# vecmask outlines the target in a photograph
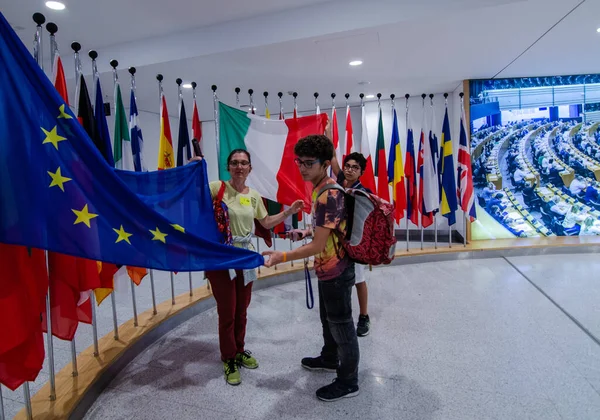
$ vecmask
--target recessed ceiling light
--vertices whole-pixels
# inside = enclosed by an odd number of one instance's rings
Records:
[[[600,28],[597,28],[597,32],[600,33]]]
[[[187,84],[183,84],[182,87],[187,89],[191,89],[193,87],[191,83],[185,83]]]
[[[371,94],[370,95],[366,95],[365,98],[367,99],[371,99],[375,98],[375,95]]]
[[[57,1],[48,1],[45,3],[46,7],[47,7],[53,10],[64,10],[66,7],[64,3]]]
[[[363,61],[359,60],[354,60],[349,63],[350,66],[359,66],[363,64]]]

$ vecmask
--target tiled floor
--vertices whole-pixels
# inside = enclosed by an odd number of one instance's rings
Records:
[[[322,342],[317,308],[308,311],[305,306],[303,281],[254,292],[249,312],[247,346],[261,362],[260,368],[254,371],[242,370],[242,386],[232,387],[224,383],[218,351],[217,317],[214,309],[195,317],[170,333],[145,351],[116,378],[88,412],[87,419],[280,419],[487,419],[600,419],[600,346],[518,272],[525,274],[596,337],[600,336],[600,287],[595,277],[600,264],[593,254],[510,258],[511,266],[505,259],[466,260],[381,268],[369,273],[371,334],[360,340],[360,396],[333,403],[322,403],[315,398],[315,389],[333,380],[334,374],[308,372],[300,367],[300,358],[319,353]]]

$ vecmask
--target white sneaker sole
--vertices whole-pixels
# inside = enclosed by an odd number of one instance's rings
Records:
[[[337,369],[325,368],[317,367],[319,368],[310,367],[306,365],[302,364],[301,365],[302,367],[310,371],[323,371],[332,373],[336,373],[337,371]]]
[[[325,399],[321,397],[316,397],[320,400],[326,402],[333,402],[338,401],[345,398],[351,398],[356,396],[359,395],[359,390],[356,391],[351,393],[350,393],[338,398],[332,399]]]

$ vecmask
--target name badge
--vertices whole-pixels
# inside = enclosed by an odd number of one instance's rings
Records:
[[[240,204],[243,206],[251,206],[251,201],[249,197],[240,197]]]

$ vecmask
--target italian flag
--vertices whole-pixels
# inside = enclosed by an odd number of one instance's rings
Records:
[[[220,136],[219,171],[220,179],[225,180],[230,178],[227,166],[227,158],[234,149],[244,149],[251,153],[252,161],[252,170],[248,178],[248,186],[258,191],[261,196],[284,205],[291,205],[295,200],[302,199],[305,203],[305,211],[309,212],[310,208],[312,185],[304,181],[295,162],[294,146],[304,136],[324,133],[328,117],[327,114],[313,115],[285,120],[271,120],[219,103],[219,124]]]

